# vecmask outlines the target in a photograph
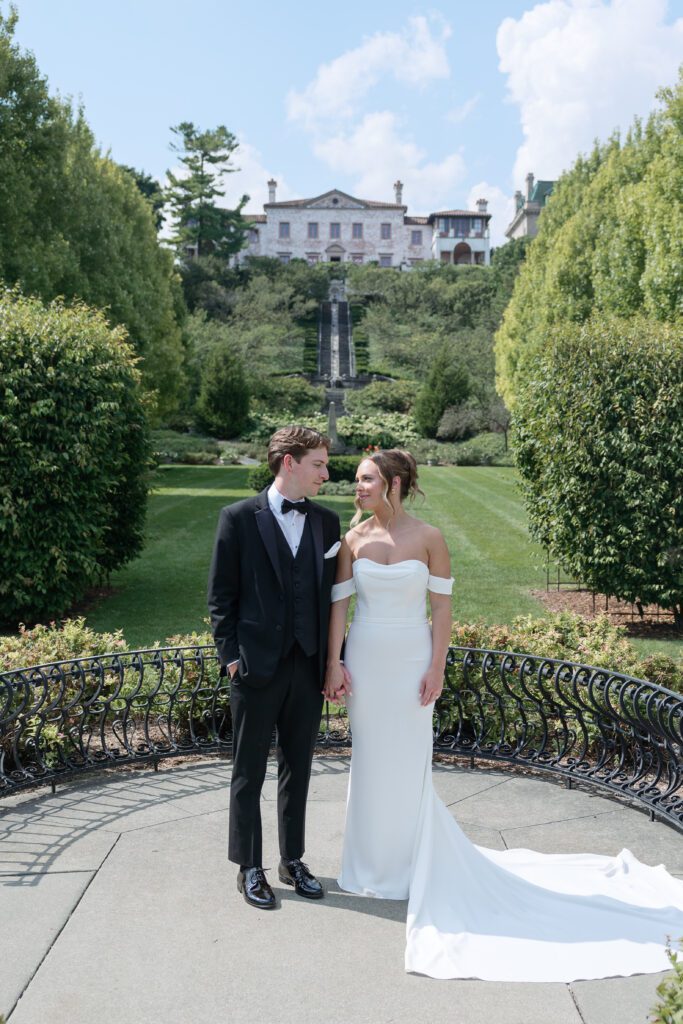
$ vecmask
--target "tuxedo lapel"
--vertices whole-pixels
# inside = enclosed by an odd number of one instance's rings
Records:
[[[275,530],[278,528],[268,502],[266,490],[259,495],[259,502],[261,507],[257,508],[255,515],[257,526],[261,537],[281,588],[283,587]]]
[[[319,590],[322,583],[324,547],[322,518],[314,504],[310,502],[308,503],[309,513],[309,520],[313,537],[316,567],[316,574]]]

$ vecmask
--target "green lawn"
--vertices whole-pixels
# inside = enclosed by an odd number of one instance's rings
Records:
[[[248,470],[241,467],[196,467],[172,466],[160,468],[149,505],[146,546],[143,555],[111,578],[116,592],[87,613],[88,625],[100,631],[122,628],[130,647],[144,646],[175,634],[204,629],[206,580],[219,508],[253,493],[246,484]],[[449,545],[456,584],[453,601],[453,617],[461,621],[508,622],[520,614],[545,615],[544,607],[529,595],[529,590],[545,587],[545,557],[542,550],[530,540],[513,468],[421,467],[420,482],[427,498],[413,506],[416,514],[441,528]],[[337,511],[345,527],[353,514],[352,498],[331,496],[320,500]],[[642,649],[681,653],[683,642],[636,641]]]
[[[424,502],[418,498],[414,507],[414,513],[440,528],[446,539],[452,557],[452,569],[455,580],[453,614],[458,621],[483,620],[490,623],[507,622],[522,614],[544,615],[544,607],[529,595],[529,590],[545,587],[545,556],[543,550],[530,539],[513,468],[456,467],[450,468],[420,467],[420,484],[425,494]]]
[[[255,493],[247,485],[248,468],[239,467],[214,467],[164,466],[159,469],[156,484],[150,498],[147,521],[147,541],[142,555],[110,578],[116,593],[87,612],[88,625],[99,631],[122,629],[130,647],[144,646],[172,635],[206,629],[206,581],[220,507]],[[324,501],[348,521],[352,504],[351,499],[331,496]]]

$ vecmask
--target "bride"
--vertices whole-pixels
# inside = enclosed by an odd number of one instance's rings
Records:
[[[441,692],[450,634],[450,558],[441,532],[406,513],[403,502],[419,493],[416,462],[408,452],[396,449],[376,452],[359,463],[355,517],[339,551],[331,617],[325,693],[330,700],[347,700],[353,743],[340,888],[366,896],[408,900],[405,969],[438,978],[474,978],[503,981],[570,981],[667,970],[666,941],[683,937],[683,885],[660,867],[641,865],[627,849],[615,858],[592,855],[545,855],[526,850],[493,851],[472,845],[435,793],[431,779],[433,702]],[[356,594],[355,613],[340,661],[350,597]],[[431,629],[426,617],[427,593],[431,611]]]

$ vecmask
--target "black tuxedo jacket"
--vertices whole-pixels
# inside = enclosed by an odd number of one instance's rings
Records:
[[[275,531],[281,529],[270,509],[267,488],[258,495],[225,507],[221,510],[209,576],[208,603],[213,633],[222,667],[238,660],[238,673],[249,685],[263,686],[272,678],[282,654],[285,616],[284,595]],[[323,557],[340,538],[339,518],[335,513],[309,501],[308,512],[314,547],[319,604],[319,638],[318,649],[320,678],[322,682],[326,658],[331,588],[335,577],[336,557]]]

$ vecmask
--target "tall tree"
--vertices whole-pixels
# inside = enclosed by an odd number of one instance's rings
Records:
[[[419,393],[414,409],[416,424],[423,436],[435,437],[441,419],[446,409],[451,406],[457,406],[466,400],[470,392],[470,384],[468,372],[461,363],[458,356],[449,345],[444,345],[435,357],[425,382]]]
[[[179,141],[171,143],[171,149],[178,154],[185,171],[181,176],[167,171],[169,184],[165,194],[175,221],[175,233],[173,240],[179,256],[184,259],[189,252],[198,257],[216,256],[226,258],[240,251],[244,243],[246,225],[240,213],[249,198],[245,194],[235,209],[224,209],[216,205],[216,200],[225,194],[220,185],[221,176],[236,170],[231,164],[232,155],[238,147],[237,138],[222,125],[212,130],[202,131],[191,122],[182,122],[171,129]]]
[[[121,165],[126,172],[129,173],[135,182],[140,192],[149,202],[152,208],[157,232],[161,229],[165,220],[163,213],[163,208],[165,204],[164,192],[160,184],[153,176],[129,166]]]
[[[162,416],[173,409],[182,383],[183,353],[178,323],[183,307],[172,256],[158,244],[151,206],[142,196],[129,174],[107,157],[100,155],[82,110],[74,112],[69,104],[51,95],[32,55],[22,51],[13,38],[17,15],[13,9],[7,17],[0,14],[0,280],[48,302],[57,296],[81,300],[106,311],[111,323],[124,325],[141,361],[144,389],[157,395],[157,407]]]

